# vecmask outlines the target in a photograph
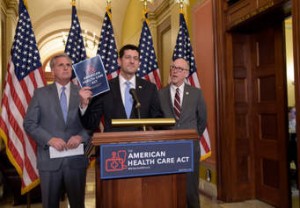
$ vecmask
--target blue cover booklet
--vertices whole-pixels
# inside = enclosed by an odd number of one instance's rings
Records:
[[[93,96],[103,93],[110,90],[108,82],[103,63],[99,55],[89,59],[84,60],[73,65],[73,69],[81,87],[90,86],[93,94]]]

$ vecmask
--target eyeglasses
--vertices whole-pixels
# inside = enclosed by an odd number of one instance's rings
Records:
[[[185,69],[181,67],[177,67],[173,65],[171,65],[170,68],[171,72],[172,71],[182,72],[186,70],[187,72],[188,70],[189,69]]]

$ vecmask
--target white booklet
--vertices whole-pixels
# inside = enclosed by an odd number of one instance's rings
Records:
[[[71,149],[60,151],[59,151],[54,148],[50,146],[49,148],[50,156],[51,159],[54,158],[69,157],[67,156],[83,155],[84,153],[84,146],[82,142],[77,148]]]

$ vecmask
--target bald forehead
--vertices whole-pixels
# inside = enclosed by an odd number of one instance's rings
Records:
[[[186,60],[182,58],[177,58],[179,59],[174,60],[174,64],[177,66],[178,65],[182,66],[186,69],[190,68],[189,67],[188,64]]]

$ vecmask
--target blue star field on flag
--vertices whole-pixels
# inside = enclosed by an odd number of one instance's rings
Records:
[[[75,6],[72,6],[72,19],[71,28],[70,28],[68,37],[65,49],[65,53],[69,55],[70,56],[72,60],[72,64],[74,64],[86,59],[86,52],[84,44],[84,41],[81,33],[81,29],[79,21],[77,14],[77,11]]]
[[[116,76],[117,76],[117,72],[119,67],[117,61],[118,57],[118,53],[115,40],[113,28],[111,21],[111,12],[110,8],[108,8],[105,14],[101,31],[101,34],[98,48],[97,53],[101,57],[103,64],[105,68],[108,79],[110,79]]]
[[[150,29],[149,28],[147,22],[147,12],[145,15],[145,21],[144,19],[141,35],[139,42],[140,56],[140,66],[137,72],[137,76],[144,79],[148,80],[157,85],[157,88],[161,88],[161,84],[159,71],[157,61],[157,59],[153,45],[153,42]]]
[[[197,71],[196,67],[194,55],[190,39],[189,34],[184,16],[181,12],[180,15],[180,25],[179,32],[177,37],[176,44],[173,54],[173,60],[177,59],[178,58],[183,58],[189,62],[190,66],[189,76],[190,76]]]
[[[15,73],[19,81],[23,79],[26,76],[32,71],[40,67],[41,67],[40,57],[35,38],[32,27],[31,21],[28,12],[25,7],[22,0],[20,1],[19,8],[19,21],[18,21],[15,35],[13,45],[11,50],[12,60],[15,65]]]

